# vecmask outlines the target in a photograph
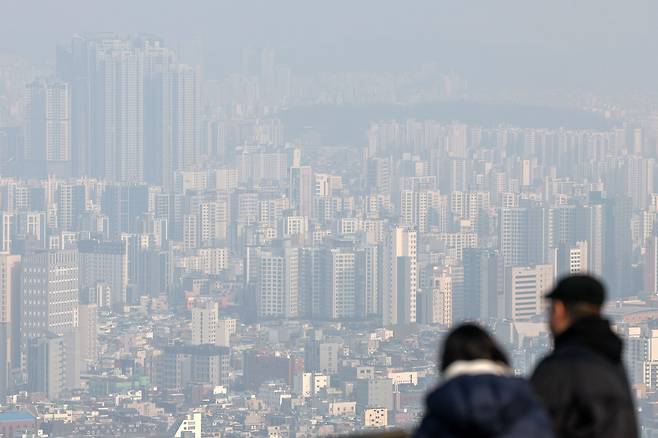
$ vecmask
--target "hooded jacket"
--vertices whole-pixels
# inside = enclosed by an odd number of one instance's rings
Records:
[[[471,438],[486,437],[522,438],[520,437],[549,438],[553,436],[549,417],[536,400],[528,383],[522,379],[511,376],[509,368],[487,360],[459,361],[452,364],[444,373],[444,383],[426,398],[426,414],[415,434],[417,438],[442,437],[448,438],[467,437]]]
[[[555,432],[558,437],[595,437],[599,438],[614,437],[637,437],[638,433],[631,391],[622,361],[622,341],[611,329],[608,321],[598,316],[593,316],[580,319],[573,324],[563,333],[556,337],[554,351],[539,364],[532,377],[531,382],[540,400],[549,412],[553,422]]]

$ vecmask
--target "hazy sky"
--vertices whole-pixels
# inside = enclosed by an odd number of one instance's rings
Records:
[[[57,0],[0,0],[0,54],[24,55],[36,61],[53,59],[55,43],[67,41],[74,32],[113,31],[124,33],[149,32],[161,35],[174,47],[178,41],[203,40],[206,63],[215,67],[228,66],[235,62],[238,48],[250,45],[277,47],[293,64],[313,68],[351,69],[398,68],[428,60],[437,61],[478,81],[491,84],[559,85],[615,87],[653,87],[657,76],[658,6],[656,0],[436,0],[411,1],[367,0],[300,1],[274,0],[197,1],[191,0]]]

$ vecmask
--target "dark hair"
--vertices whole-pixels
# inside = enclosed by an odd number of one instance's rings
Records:
[[[487,359],[507,365],[509,365],[508,359],[502,350],[488,333],[477,325],[468,323],[463,324],[452,330],[444,341],[440,369],[442,373],[445,369],[453,363],[460,360],[469,361],[481,359]]]

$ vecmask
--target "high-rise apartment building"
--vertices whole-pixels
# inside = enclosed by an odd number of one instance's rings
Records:
[[[511,266],[543,263],[546,256],[546,248],[545,241],[546,237],[545,220],[543,208],[536,206],[529,207],[500,208],[500,227],[499,240],[501,253],[507,266]]]
[[[371,192],[375,193],[390,194],[392,185],[391,161],[383,158],[373,158],[367,161],[367,177],[368,187]]]
[[[230,347],[230,339],[232,334],[236,332],[236,328],[237,320],[230,318],[220,318],[219,307],[216,302],[210,302],[201,304],[192,308],[191,331],[191,345],[199,345],[210,344],[225,347]]]
[[[320,317],[322,304],[321,299],[321,268],[322,266],[321,259],[322,248],[316,247],[309,247],[305,248],[300,248],[299,252],[300,256],[299,266],[300,276],[299,280],[300,290],[299,302],[300,310],[300,314],[305,317]]]
[[[356,255],[352,248],[326,248],[322,253],[322,264],[321,271],[322,279],[320,280],[321,290],[323,316],[331,320],[350,319],[354,318],[356,310]]]
[[[138,228],[138,220],[140,216],[146,213],[148,208],[148,187],[144,184],[109,184],[104,189],[101,196],[101,212],[107,216],[108,220],[108,232],[110,240],[120,240],[122,233],[136,233],[140,231]]]
[[[456,294],[453,305],[462,312],[455,317],[471,319],[487,319],[491,317],[500,317],[503,313],[503,284],[504,274],[503,257],[497,251],[480,248],[466,248],[463,252],[463,295]]]
[[[184,65],[177,65],[174,70],[174,86],[173,115],[174,125],[172,130],[175,154],[175,170],[181,170],[188,169],[197,163],[200,157],[200,135],[201,85],[200,68],[196,66]]]
[[[147,183],[161,185],[167,190],[172,189],[175,166],[175,155],[173,117],[175,98],[174,85],[175,55],[172,50],[163,46],[160,41],[145,39],[143,46],[144,54],[143,103],[144,119],[144,153],[147,160],[144,170],[144,178]]]
[[[79,184],[61,183],[57,191],[57,222],[59,230],[68,231],[77,230],[80,222],[80,218],[86,208],[85,187]]]
[[[238,185],[239,176],[239,172],[237,168],[229,167],[222,167],[215,170],[215,186],[216,190],[222,193],[229,193],[233,191]]]
[[[299,316],[299,249],[286,245],[285,241],[270,248],[261,250],[258,260],[256,295],[256,312],[259,317],[266,318],[295,318]]]
[[[17,227],[16,215],[9,213],[0,213],[0,252],[10,252],[12,249],[12,242],[16,233],[16,225]]]
[[[79,305],[78,340],[78,355],[80,362],[80,370],[84,372],[92,368],[98,359],[100,351],[98,327],[98,305],[94,303],[82,302]]]
[[[577,207],[574,205],[562,205],[548,209],[547,214],[547,248],[557,248],[563,245],[571,245],[576,241],[577,225]]]
[[[140,182],[146,180],[169,189],[173,187],[173,171],[190,167],[198,160],[200,140],[200,68],[179,64],[172,50],[165,47],[161,39],[144,35],[129,38],[111,34],[74,36],[69,47],[60,47],[57,54],[57,75],[70,84],[71,106],[71,158],[75,174],[102,177],[113,181]]]
[[[452,323],[453,317],[452,298],[453,300],[453,283],[452,278],[449,273],[445,272],[440,273],[436,272],[429,280],[429,289],[422,292],[423,300],[422,306],[424,319],[424,324],[437,324],[449,327]]]
[[[644,290],[648,295],[653,296],[658,295],[658,236],[653,236],[647,244],[647,248],[644,257]]]
[[[115,310],[121,308],[126,302],[126,292],[128,284],[128,257],[126,245],[124,241],[108,242],[101,242],[94,240],[83,240],[78,242],[79,272],[79,280],[80,292],[84,293],[92,288],[96,288],[97,284],[104,283],[110,288],[110,301],[106,304]]]
[[[45,394],[51,400],[58,400],[64,391],[80,387],[80,375],[79,360],[77,348],[76,332],[72,331],[57,335],[51,333],[29,340],[27,348],[27,366],[28,386],[32,392]]]
[[[201,245],[206,246],[211,246],[217,242],[226,240],[228,227],[228,203],[226,199],[221,199],[214,201],[204,201],[199,204],[199,236]]]
[[[583,218],[585,232],[587,236],[588,246],[588,267],[591,273],[599,276],[603,276],[604,256],[604,247],[606,238],[605,233],[605,209],[603,204],[596,203],[588,206],[583,209]]]
[[[216,337],[217,325],[219,318],[219,307],[216,301],[205,305],[192,308],[192,337],[191,342],[193,345],[214,344],[216,343]]]
[[[0,389],[0,395],[6,395],[9,385],[9,377],[11,369],[20,365],[20,316],[18,312],[21,304],[17,302],[20,298],[20,256],[7,253],[0,253],[0,335]]]
[[[217,322],[215,344],[222,347],[231,347],[231,336],[236,333],[237,327],[237,320],[233,318],[220,318]]]
[[[68,84],[63,82],[38,79],[27,85],[25,95],[25,159],[29,166],[34,166],[33,176],[44,177],[48,174],[54,174],[60,176],[69,176],[71,171],[70,93]]]
[[[396,227],[389,232],[383,245],[382,270],[382,320],[384,325],[410,324],[416,321],[417,266],[417,259],[416,232],[402,227]]]
[[[380,280],[380,265],[379,261],[380,253],[376,245],[369,245],[358,249],[356,253],[356,296],[355,303],[357,316],[363,318],[374,316],[379,314],[380,298],[379,290]]]
[[[302,216],[311,217],[313,204],[313,195],[315,187],[312,168],[309,166],[290,167],[289,196],[292,206],[296,208],[299,215]]]
[[[227,248],[202,248],[198,250],[198,254],[201,258],[202,268],[202,272],[209,275],[218,275],[228,267],[229,255]]]
[[[200,136],[201,132],[200,117],[200,67],[178,64],[171,49],[162,46],[159,40],[146,40],[143,47],[145,60],[144,97],[144,144],[146,156],[153,160],[145,167],[145,178],[148,182],[161,185],[170,191],[174,186],[174,172],[189,169],[198,161],[200,154]]]
[[[97,174],[111,181],[142,182],[144,174],[144,54],[142,50],[133,46],[132,41],[114,37],[93,41],[94,71],[94,81],[99,87],[90,102],[96,118],[92,123],[93,135],[93,144],[89,151],[104,163]]]
[[[439,200],[439,196],[438,192],[430,191],[423,191],[403,190],[400,195],[400,211],[401,219],[405,226],[415,229],[417,232],[422,233],[429,231],[429,228],[432,210],[438,205]]]

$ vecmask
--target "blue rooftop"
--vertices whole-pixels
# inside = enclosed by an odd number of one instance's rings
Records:
[[[35,417],[31,414],[27,412],[21,411],[8,411],[6,412],[0,412],[0,422],[19,421],[34,421]]]

